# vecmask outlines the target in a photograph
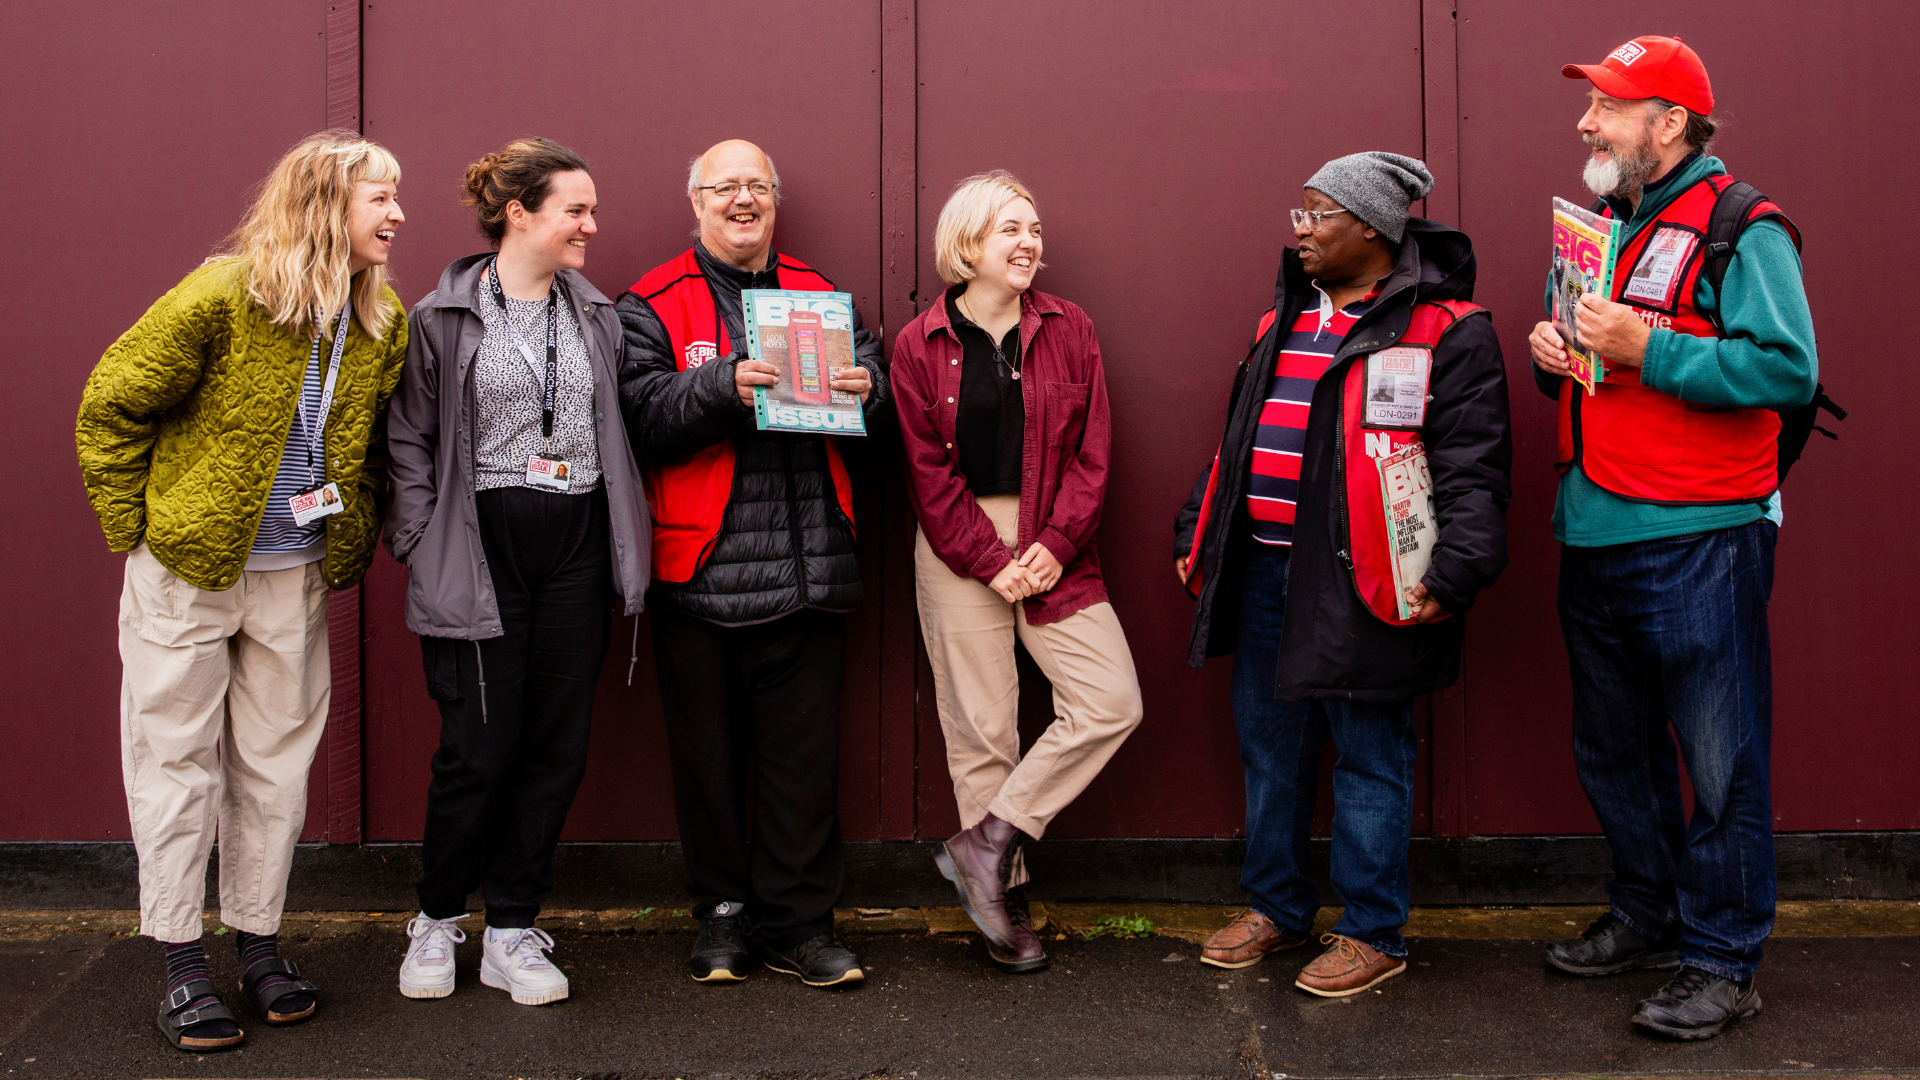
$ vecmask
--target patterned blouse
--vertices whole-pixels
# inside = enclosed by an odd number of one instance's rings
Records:
[[[528,456],[539,454],[570,462],[571,494],[591,491],[599,484],[601,474],[594,421],[594,389],[589,358],[577,318],[563,293],[557,328],[557,388],[551,450],[541,432],[548,302],[505,298],[506,312],[500,311],[487,271],[476,286],[476,305],[486,329],[473,367],[476,403],[475,490],[524,485]],[[525,342],[539,368],[537,375],[514,338]]]

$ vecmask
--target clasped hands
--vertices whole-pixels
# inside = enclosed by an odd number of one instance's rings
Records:
[[[1575,316],[1577,337],[1585,346],[1610,362],[1623,366],[1637,368],[1642,366],[1652,330],[1630,306],[1605,300],[1593,294],[1581,296]],[[1528,339],[1533,361],[1549,375],[1566,376],[1571,374],[1562,332],[1554,322],[1543,321],[1536,324]]]
[[[1063,572],[1062,563],[1041,543],[1036,540],[1019,559],[1011,561],[997,573],[989,586],[1009,603],[1015,603],[1027,597],[1047,592],[1057,584]]]
[[[770,363],[740,354],[735,361],[734,380],[739,400],[749,408],[754,408],[754,387],[774,387],[779,381],[778,369]],[[865,368],[856,363],[837,369],[830,385],[834,391],[857,394],[863,404],[868,400],[872,387],[871,377]]]

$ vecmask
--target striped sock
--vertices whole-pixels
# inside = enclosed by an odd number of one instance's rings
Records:
[[[180,943],[162,943],[167,963],[166,991],[170,996],[176,989],[196,979],[212,979],[201,939]],[[207,1039],[231,1038],[241,1033],[235,1021],[224,1019],[211,1019],[192,1025],[181,1034],[192,1038]],[[205,995],[188,1002],[187,1008],[198,1008],[219,1002],[217,996]]]
[[[279,958],[277,934],[257,935],[241,931],[236,934],[242,972],[261,960]],[[274,1005],[274,1012],[284,1015],[302,1013],[314,1003],[313,995],[303,992],[281,997]],[[262,979],[252,988],[257,995],[292,980],[280,974],[273,974]]]

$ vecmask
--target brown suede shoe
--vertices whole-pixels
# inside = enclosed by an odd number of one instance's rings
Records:
[[[1345,997],[1358,994],[1404,972],[1407,966],[1406,959],[1388,956],[1359,941],[1340,935],[1328,933],[1321,938],[1322,943],[1330,946],[1322,955],[1306,966],[1295,981],[1297,987],[1322,997]]]
[[[1048,966],[1048,960],[1041,942],[1034,931],[1031,916],[1025,896],[1024,886],[1006,890],[1004,903],[1011,930],[1011,949],[1000,949],[989,940],[987,948],[990,959],[1003,970],[1012,973],[1023,973],[1040,970]]]
[[[1305,939],[1288,939],[1266,916],[1249,908],[1237,916],[1225,927],[1213,934],[1203,946],[1201,960],[1204,964],[1227,969],[1237,969],[1250,966],[1260,961],[1266,953],[1291,948],[1302,944]]]
[[[988,813],[979,823],[949,839],[935,855],[936,864],[943,876],[955,886],[965,911],[990,944],[1006,953],[1015,952],[1013,928],[1005,909],[1005,881],[1015,844],[1022,834],[1013,826]]]

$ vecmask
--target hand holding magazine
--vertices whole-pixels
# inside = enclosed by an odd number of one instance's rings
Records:
[[[1579,341],[1576,330],[1575,313],[1582,295],[1592,293],[1604,298],[1612,297],[1612,276],[1620,242],[1622,222],[1614,218],[1603,217],[1558,197],[1553,199],[1553,253],[1551,303],[1552,319],[1564,342],[1572,377],[1592,394],[1597,383],[1604,380],[1603,358]]]

